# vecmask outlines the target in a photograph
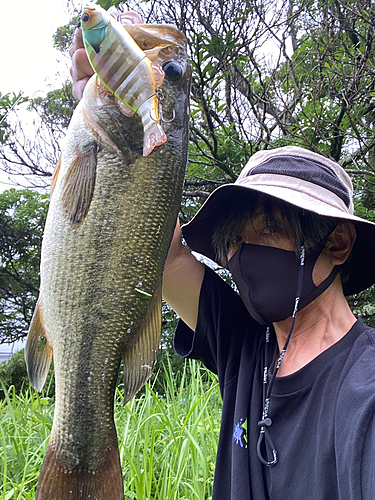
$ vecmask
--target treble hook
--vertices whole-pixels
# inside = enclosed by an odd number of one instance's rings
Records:
[[[175,111],[176,110],[172,109],[172,118],[168,120],[164,118],[163,114],[163,110],[161,105],[160,104],[160,108],[159,112],[161,121],[163,121],[165,123],[171,123],[175,118]]]
[[[159,104],[159,108],[160,120],[164,122],[165,123],[171,123],[175,118],[175,111],[173,108],[172,113],[172,118],[168,120],[163,117],[163,112],[162,103],[161,103],[164,99],[164,95],[161,88],[159,88],[156,90],[156,94]]]
[[[149,109],[149,115],[152,121],[157,122],[155,123],[159,123],[160,121],[160,119],[156,119],[152,114],[152,109]]]
[[[159,102],[159,114],[160,118],[158,119],[156,119],[153,115],[152,117],[152,112],[151,108],[149,111],[149,115],[152,120],[157,123],[158,123],[161,121],[165,123],[171,123],[175,118],[175,111],[173,108],[172,113],[172,118],[167,120],[167,119],[164,118],[163,111],[161,104]]]

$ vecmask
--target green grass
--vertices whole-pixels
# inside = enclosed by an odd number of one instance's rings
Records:
[[[162,396],[155,393],[152,387],[147,384],[145,392],[123,407],[121,390],[117,390],[115,402],[115,415],[123,473],[126,499],[147,500],[209,500],[211,495],[221,413],[221,400],[216,379],[198,363],[191,361],[186,363],[182,378],[177,384],[169,366],[165,371],[165,392]],[[25,500],[34,499],[36,486],[52,424],[54,407],[53,398],[43,397],[30,388],[18,396],[13,388],[7,389],[3,387],[5,398],[0,404],[0,500]]]

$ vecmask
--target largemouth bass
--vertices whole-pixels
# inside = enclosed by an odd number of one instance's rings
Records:
[[[83,38],[87,54],[92,67],[103,83],[125,106],[120,106],[123,112],[129,116],[138,113],[141,118],[144,129],[144,138],[143,155],[147,156],[155,147],[164,143],[167,139],[166,134],[160,124],[157,90],[162,84],[164,77],[164,73],[161,67],[156,61],[152,61],[136,43],[124,27],[108,13],[98,5],[92,4],[85,7],[81,19]],[[125,50],[128,56],[125,60],[122,56]]]
[[[120,360],[124,361],[125,402],[130,400],[150,376],[156,360],[161,328],[161,288],[163,267],[178,213],[187,159],[189,107],[188,101],[191,72],[186,53],[186,40],[178,30],[168,26],[137,25],[129,28],[129,33],[143,50],[148,49],[151,60],[165,68],[163,111],[172,120],[165,124],[167,141],[147,156],[143,156],[143,127],[138,115],[126,117],[115,103],[115,98],[95,75],[88,82],[82,100],[74,112],[52,183],[53,190],[42,245],[40,294],[29,332],[25,354],[30,383],[40,392],[44,384],[53,354],[55,368],[56,400],[53,425],[37,488],[36,500],[122,500],[124,496],[118,444],[113,415],[113,401]]]

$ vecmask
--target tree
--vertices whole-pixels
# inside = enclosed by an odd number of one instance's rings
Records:
[[[9,130],[10,126],[7,120],[8,114],[20,104],[27,102],[27,98],[23,97],[22,93],[16,94],[11,95],[10,93],[6,94],[2,94],[0,91],[0,143],[5,143],[9,138],[10,133]]]
[[[54,168],[60,155],[60,141],[65,135],[71,117],[77,104],[72,95],[71,83],[67,82],[61,89],[52,90],[43,98],[27,99],[27,110],[10,111],[7,126],[7,134],[0,148],[0,167],[17,186],[48,189]]]
[[[38,295],[39,289],[39,272],[41,243],[48,205],[48,196],[29,190],[19,190],[11,189],[0,194],[0,343],[18,340],[26,335]]]

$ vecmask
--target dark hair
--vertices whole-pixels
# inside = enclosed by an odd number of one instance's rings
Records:
[[[260,209],[264,213],[267,223],[278,226],[281,231],[288,235],[295,245],[296,253],[299,254],[302,243],[305,247],[306,254],[317,248],[333,231],[341,219],[322,216],[305,210],[273,197],[260,193],[253,192],[249,193],[241,193],[231,202],[231,206],[225,211],[226,215],[222,218],[215,228],[212,239],[212,244],[215,250],[217,261],[227,268],[227,256],[230,246],[239,244],[242,240],[242,236],[249,223]],[[343,279],[344,283],[348,278],[348,269],[345,269]],[[281,222],[279,217],[275,217],[276,212],[281,215]]]

